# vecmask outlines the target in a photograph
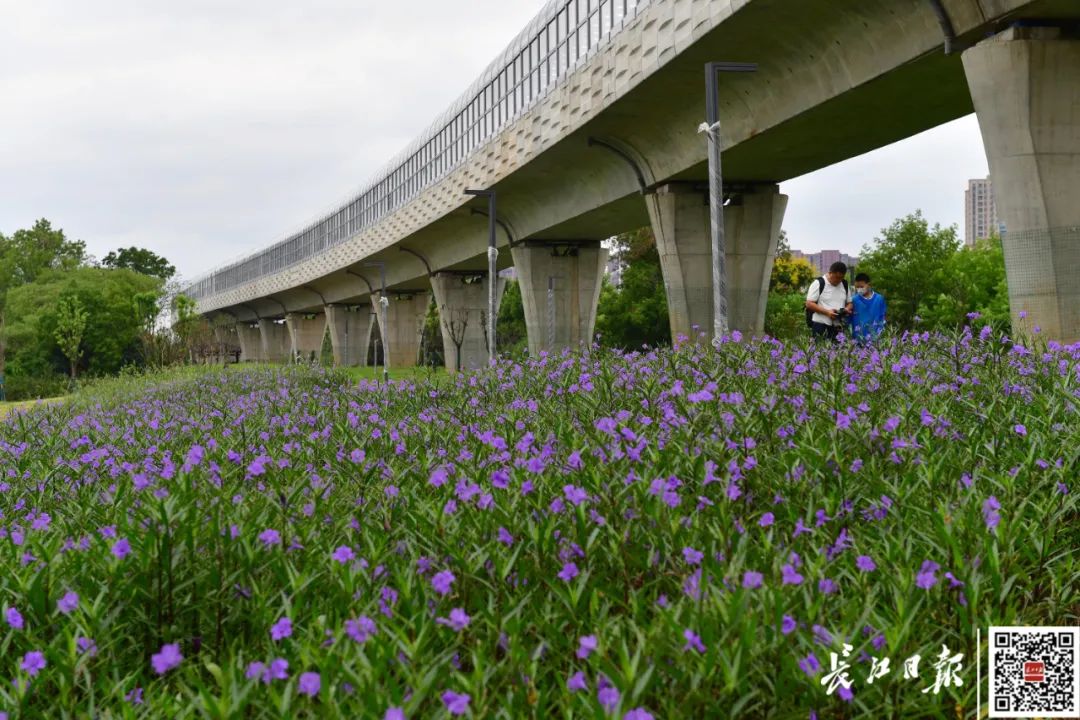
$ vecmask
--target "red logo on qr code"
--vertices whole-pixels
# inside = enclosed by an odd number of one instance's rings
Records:
[[[1041,682],[1045,680],[1045,664],[1042,662],[1024,662],[1023,679],[1028,682]]]
[[[989,718],[1080,718],[1080,627],[990,627],[989,649]]]

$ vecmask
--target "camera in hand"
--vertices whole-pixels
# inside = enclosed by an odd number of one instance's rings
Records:
[[[844,319],[850,315],[846,307],[843,307],[836,310],[836,319]]]

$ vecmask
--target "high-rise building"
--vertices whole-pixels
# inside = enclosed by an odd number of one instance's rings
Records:
[[[965,194],[965,244],[972,247],[977,240],[987,238],[994,234],[1004,235],[1004,228],[997,216],[992,183],[989,177],[985,179],[970,179]]]
[[[805,253],[801,251],[792,249],[791,253],[792,257],[804,259],[810,263],[817,271],[822,274],[826,273],[831,265],[835,262],[839,261],[844,263],[848,266],[849,270],[858,264],[858,257],[849,255],[838,250],[825,250],[815,253]]]

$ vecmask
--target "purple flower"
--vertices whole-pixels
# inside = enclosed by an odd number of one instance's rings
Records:
[[[272,640],[277,641],[291,636],[293,631],[292,623],[290,618],[286,616],[281,618],[271,627],[270,632]]]
[[[300,675],[298,682],[298,693],[313,697],[319,693],[321,685],[321,679],[319,674],[315,672],[305,672]]]
[[[46,667],[47,663],[44,654],[40,651],[30,651],[25,654],[20,667],[32,677],[36,676],[40,671]]]
[[[288,661],[283,658],[277,658],[270,663],[268,667],[264,670],[261,681],[265,684],[269,684],[274,680],[285,680],[288,676]]]
[[[124,695],[124,700],[134,705],[139,705],[143,704],[143,690],[141,687],[137,687]]]
[[[819,673],[821,668],[820,663],[814,654],[810,653],[803,659],[798,662],[799,668],[808,676],[812,677]]]
[[[802,583],[804,578],[791,564],[786,564],[782,566],[782,585],[793,584],[797,585]]]
[[[568,484],[563,488],[566,499],[575,506],[577,506],[588,500],[588,494],[584,489],[576,487],[572,484]]]
[[[267,547],[281,544],[281,535],[277,530],[271,529],[267,529],[258,535],[258,539]]]
[[[245,676],[248,679],[257,679],[262,676],[265,669],[265,664],[261,662],[252,662],[246,667]]]
[[[744,589],[755,589],[761,587],[763,579],[763,575],[761,573],[754,571],[746,571],[743,576],[742,585]]]
[[[429,479],[430,484],[435,487],[440,487],[446,483],[448,478],[448,472],[446,468],[440,466],[433,471]]]
[[[361,644],[367,641],[373,635],[377,633],[377,627],[374,621],[370,618],[366,616],[361,616],[355,620],[347,620],[345,623],[345,631],[348,636],[356,642]]]
[[[609,685],[610,686],[601,687],[598,692],[598,700],[602,707],[607,711],[612,711],[619,702],[620,694],[617,689]]]
[[[471,619],[462,608],[453,608],[449,614],[449,619],[440,617],[435,621],[439,624],[445,625],[459,632],[469,625]]]
[[[343,565],[354,559],[356,556],[354,551],[350,547],[342,545],[338,547],[332,554],[332,559]]]
[[[161,675],[178,666],[183,659],[180,649],[179,644],[164,644],[159,653],[153,654],[151,658],[152,665],[156,673]]]
[[[441,698],[448,711],[452,715],[462,715],[467,712],[471,698],[468,694],[459,694],[448,690],[443,693]]]
[[[759,520],[759,526],[763,527],[767,527],[771,526],[774,522],[774,514],[770,512],[765,512]]]
[[[1000,521],[1000,514],[996,511],[1000,510],[1001,506],[995,496],[991,495],[984,503],[982,507],[982,512],[986,526],[991,531],[995,530]]]
[[[700,564],[703,558],[703,553],[691,547],[684,547],[682,551],[683,556],[686,563],[692,565]]]
[[[579,571],[575,563],[571,562],[566,562],[556,577],[568,583],[579,575]]]
[[[654,720],[653,715],[643,708],[636,708],[629,711],[623,716],[623,720]]]
[[[24,620],[21,614],[17,608],[12,607],[5,610],[5,620],[10,627],[16,630],[22,630],[24,627]]]
[[[784,635],[788,635],[796,629],[797,625],[796,621],[791,616],[784,614],[782,621],[781,630]]]
[[[90,638],[79,636],[76,641],[76,645],[80,653],[87,654],[91,657],[97,656],[98,649],[94,640]]]
[[[591,653],[597,649],[598,645],[598,641],[596,635],[587,635],[579,638],[579,647],[575,655],[580,659],[587,659]]]
[[[936,563],[929,560],[925,560],[922,565],[920,570],[917,575],[916,580],[916,585],[921,589],[928,590],[938,583],[938,578],[934,575],[940,566]]]
[[[435,591],[444,596],[450,592],[451,586],[456,579],[452,572],[448,571],[442,571],[433,576],[431,583]]]
[[[858,569],[864,572],[871,572],[876,569],[876,565],[872,559],[866,555],[859,555],[856,559],[856,565]]]
[[[398,707],[389,707],[384,716],[383,720],[406,720],[406,717],[402,708]]]
[[[498,541],[508,546],[513,544],[514,539],[511,533],[503,527],[499,527],[498,532]]]
[[[127,538],[121,538],[113,544],[111,551],[115,557],[121,560],[125,559],[131,553],[131,544]]]
[[[683,648],[684,652],[694,650],[699,653],[706,653],[706,647],[703,643],[701,637],[695,633],[690,629],[685,629],[683,635],[686,642]]]
[[[1016,424],[1014,427],[1014,431],[1017,435],[1022,436],[1027,436],[1027,431],[1026,427],[1022,424]]]
[[[569,677],[566,684],[568,692],[574,692],[582,690],[587,690],[587,682],[585,678],[584,673],[579,671]]]
[[[79,596],[74,592],[70,591],[58,600],[57,606],[59,611],[63,614],[68,614],[75,610],[79,603]]]

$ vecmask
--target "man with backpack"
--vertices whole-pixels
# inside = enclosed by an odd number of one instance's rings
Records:
[[[815,339],[827,339],[835,343],[845,318],[850,316],[853,311],[853,296],[846,280],[847,266],[842,262],[835,262],[830,267],[828,272],[814,281],[808,289],[805,307],[808,325]]]

